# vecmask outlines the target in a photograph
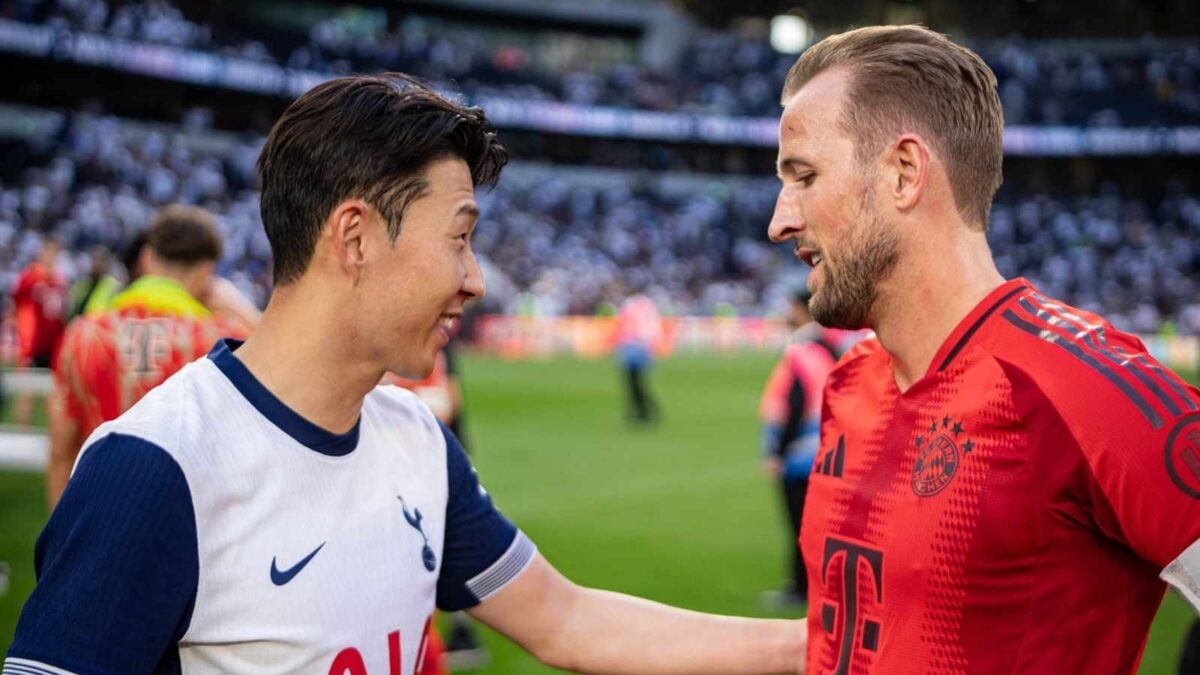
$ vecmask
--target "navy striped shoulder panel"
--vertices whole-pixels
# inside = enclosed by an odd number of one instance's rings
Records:
[[[1162,428],[1166,419],[1177,417],[1185,411],[1194,412],[1200,407],[1182,386],[1178,380],[1153,359],[1109,342],[1105,325],[1093,323],[1072,309],[1035,292],[1017,300],[1013,307],[1004,311],[1003,316],[1012,325],[1020,330],[1056,346],[1103,377],[1131,402],[1154,429]]]

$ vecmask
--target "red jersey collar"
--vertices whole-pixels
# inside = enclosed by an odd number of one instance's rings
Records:
[[[966,346],[977,331],[993,314],[1001,306],[1024,290],[1033,288],[1024,278],[1016,278],[1003,283],[991,292],[963,318],[943,343],[931,362],[926,376],[946,369]]]

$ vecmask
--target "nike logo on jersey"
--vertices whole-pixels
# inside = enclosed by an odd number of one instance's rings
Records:
[[[437,562],[436,557],[429,543],[421,522],[424,517],[418,507],[410,513],[402,496],[397,496],[398,500],[401,501],[402,507],[406,521],[415,529],[419,532],[423,539],[422,558],[423,564],[427,570],[431,572],[435,570]]]
[[[273,556],[270,575],[273,583],[278,586],[282,586],[290,582],[317,554],[325,544],[324,542],[292,567],[282,571],[278,569],[276,560]]]

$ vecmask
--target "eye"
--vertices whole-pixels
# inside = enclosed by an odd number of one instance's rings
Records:
[[[811,186],[814,181],[816,176],[814,172],[810,172],[801,175],[797,177],[797,182],[806,187]]]

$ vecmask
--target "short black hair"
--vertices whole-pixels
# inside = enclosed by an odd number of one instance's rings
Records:
[[[134,233],[122,250],[121,257],[122,264],[127,271],[127,275],[130,281],[135,279],[140,271],[138,268],[142,250],[146,247],[148,238],[147,231],[143,229]]]
[[[181,204],[170,204],[156,212],[146,232],[146,244],[160,258],[173,264],[192,265],[203,262],[215,262],[220,260],[222,252],[222,239],[216,219],[211,213],[200,207]]]
[[[261,216],[274,258],[274,279],[277,286],[293,282],[307,269],[326,218],[344,199],[361,198],[378,210],[386,220],[391,239],[398,237],[404,209],[427,189],[423,171],[435,160],[456,156],[467,163],[475,186],[494,184],[509,158],[482,110],[448,100],[415,78],[397,72],[337,78],[316,86],[292,102],[272,128],[257,164],[261,185]]]

